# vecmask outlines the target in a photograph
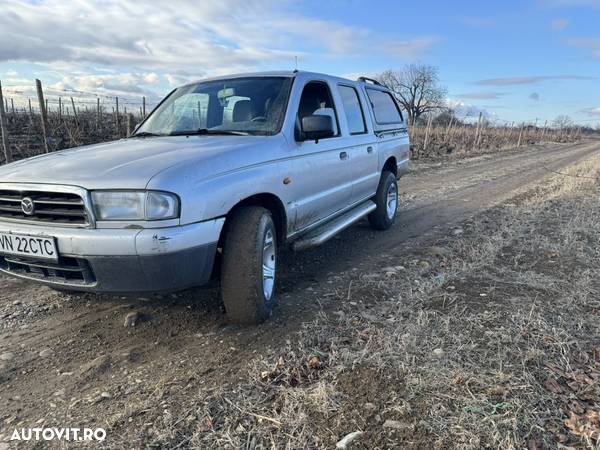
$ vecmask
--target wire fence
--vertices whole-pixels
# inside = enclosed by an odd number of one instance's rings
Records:
[[[59,92],[66,95],[57,95],[54,91],[52,96],[45,96],[41,83],[36,79],[36,98],[27,98],[23,96],[16,98],[4,96],[0,85],[0,129],[2,137],[0,144],[0,164],[48,152],[84,145],[110,141],[128,136],[136,125],[149,113],[156,103],[149,103],[144,95],[137,99],[130,97],[111,97],[106,95],[78,92]]]
[[[52,151],[113,140],[128,136],[136,124],[142,120],[156,104],[149,104],[143,95],[139,98],[127,97],[123,98],[78,91],[66,92],[49,90],[51,96],[44,96],[41,82],[36,80],[37,99],[20,96],[17,100],[3,96],[0,83],[0,128],[2,136],[0,151],[0,164]],[[523,123],[519,124],[504,122],[500,125],[487,122],[481,115],[476,123],[466,122],[454,117],[442,124],[432,115],[410,128],[412,158],[416,159],[454,154],[489,152],[543,142],[572,142],[581,138],[582,131],[580,127],[552,128],[546,123],[542,126]]]

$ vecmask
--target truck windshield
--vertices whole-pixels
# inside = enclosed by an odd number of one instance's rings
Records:
[[[195,134],[221,134],[242,135],[246,134],[269,135],[278,133],[282,126],[292,81],[290,77],[245,77],[202,82],[181,87],[172,92],[148,118],[133,136],[161,136]]]

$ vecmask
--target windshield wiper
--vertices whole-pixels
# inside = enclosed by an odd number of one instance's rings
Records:
[[[140,132],[133,135],[130,137],[151,137],[164,136],[164,134],[160,134],[149,132],[147,132],[143,131],[145,132]]]
[[[176,131],[169,134],[169,136],[176,136],[187,135],[185,136],[194,135],[230,135],[247,136],[251,134],[251,133],[243,131],[229,130],[223,130],[202,128],[196,130]]]

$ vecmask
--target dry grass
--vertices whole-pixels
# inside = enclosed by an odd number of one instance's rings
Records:
[[[253,361],[246,379],[201,393],[186,417],[166,418],[151,438],[156,445],[201,448],[332,448],[345,434],[359,430],[365,432],[352,448],[572,448],[600,447],[600,307],[597,268],[600,262],[597,238],[600,232],[598,161],[589,161],[570,170],[568,175],[554,175],[543,186],[463,225],[464,233],[441,240],[429,250],[409,249],[402,261],[388,256],[390,266],[377,273],[360,275],[345,289],[330,294],[339,301],[339,310],[328,314],[322,312],[280,351]]]

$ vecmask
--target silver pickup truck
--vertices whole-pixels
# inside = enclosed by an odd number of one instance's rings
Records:
[[[268,317],[275,302],[278,250],[285,244],[297,250],[320,244],[367,215],[373,229],[387,230],[395,220],[398,202],[397,179],[409,169],[409,143],[406,123],[391,92],[367,77],[354,81],[316,73],[294,71],[247,74],[215,78],[185,85],[172,91],[137,128],[131,138],[41,155],[0,167],[0,270],[7,274],[46,284],[56,289],[112,293],[133,293],[175,291],[204,284],[214,277],[220,277],[222,297],[230,321],[241,323],[260,323]]]

